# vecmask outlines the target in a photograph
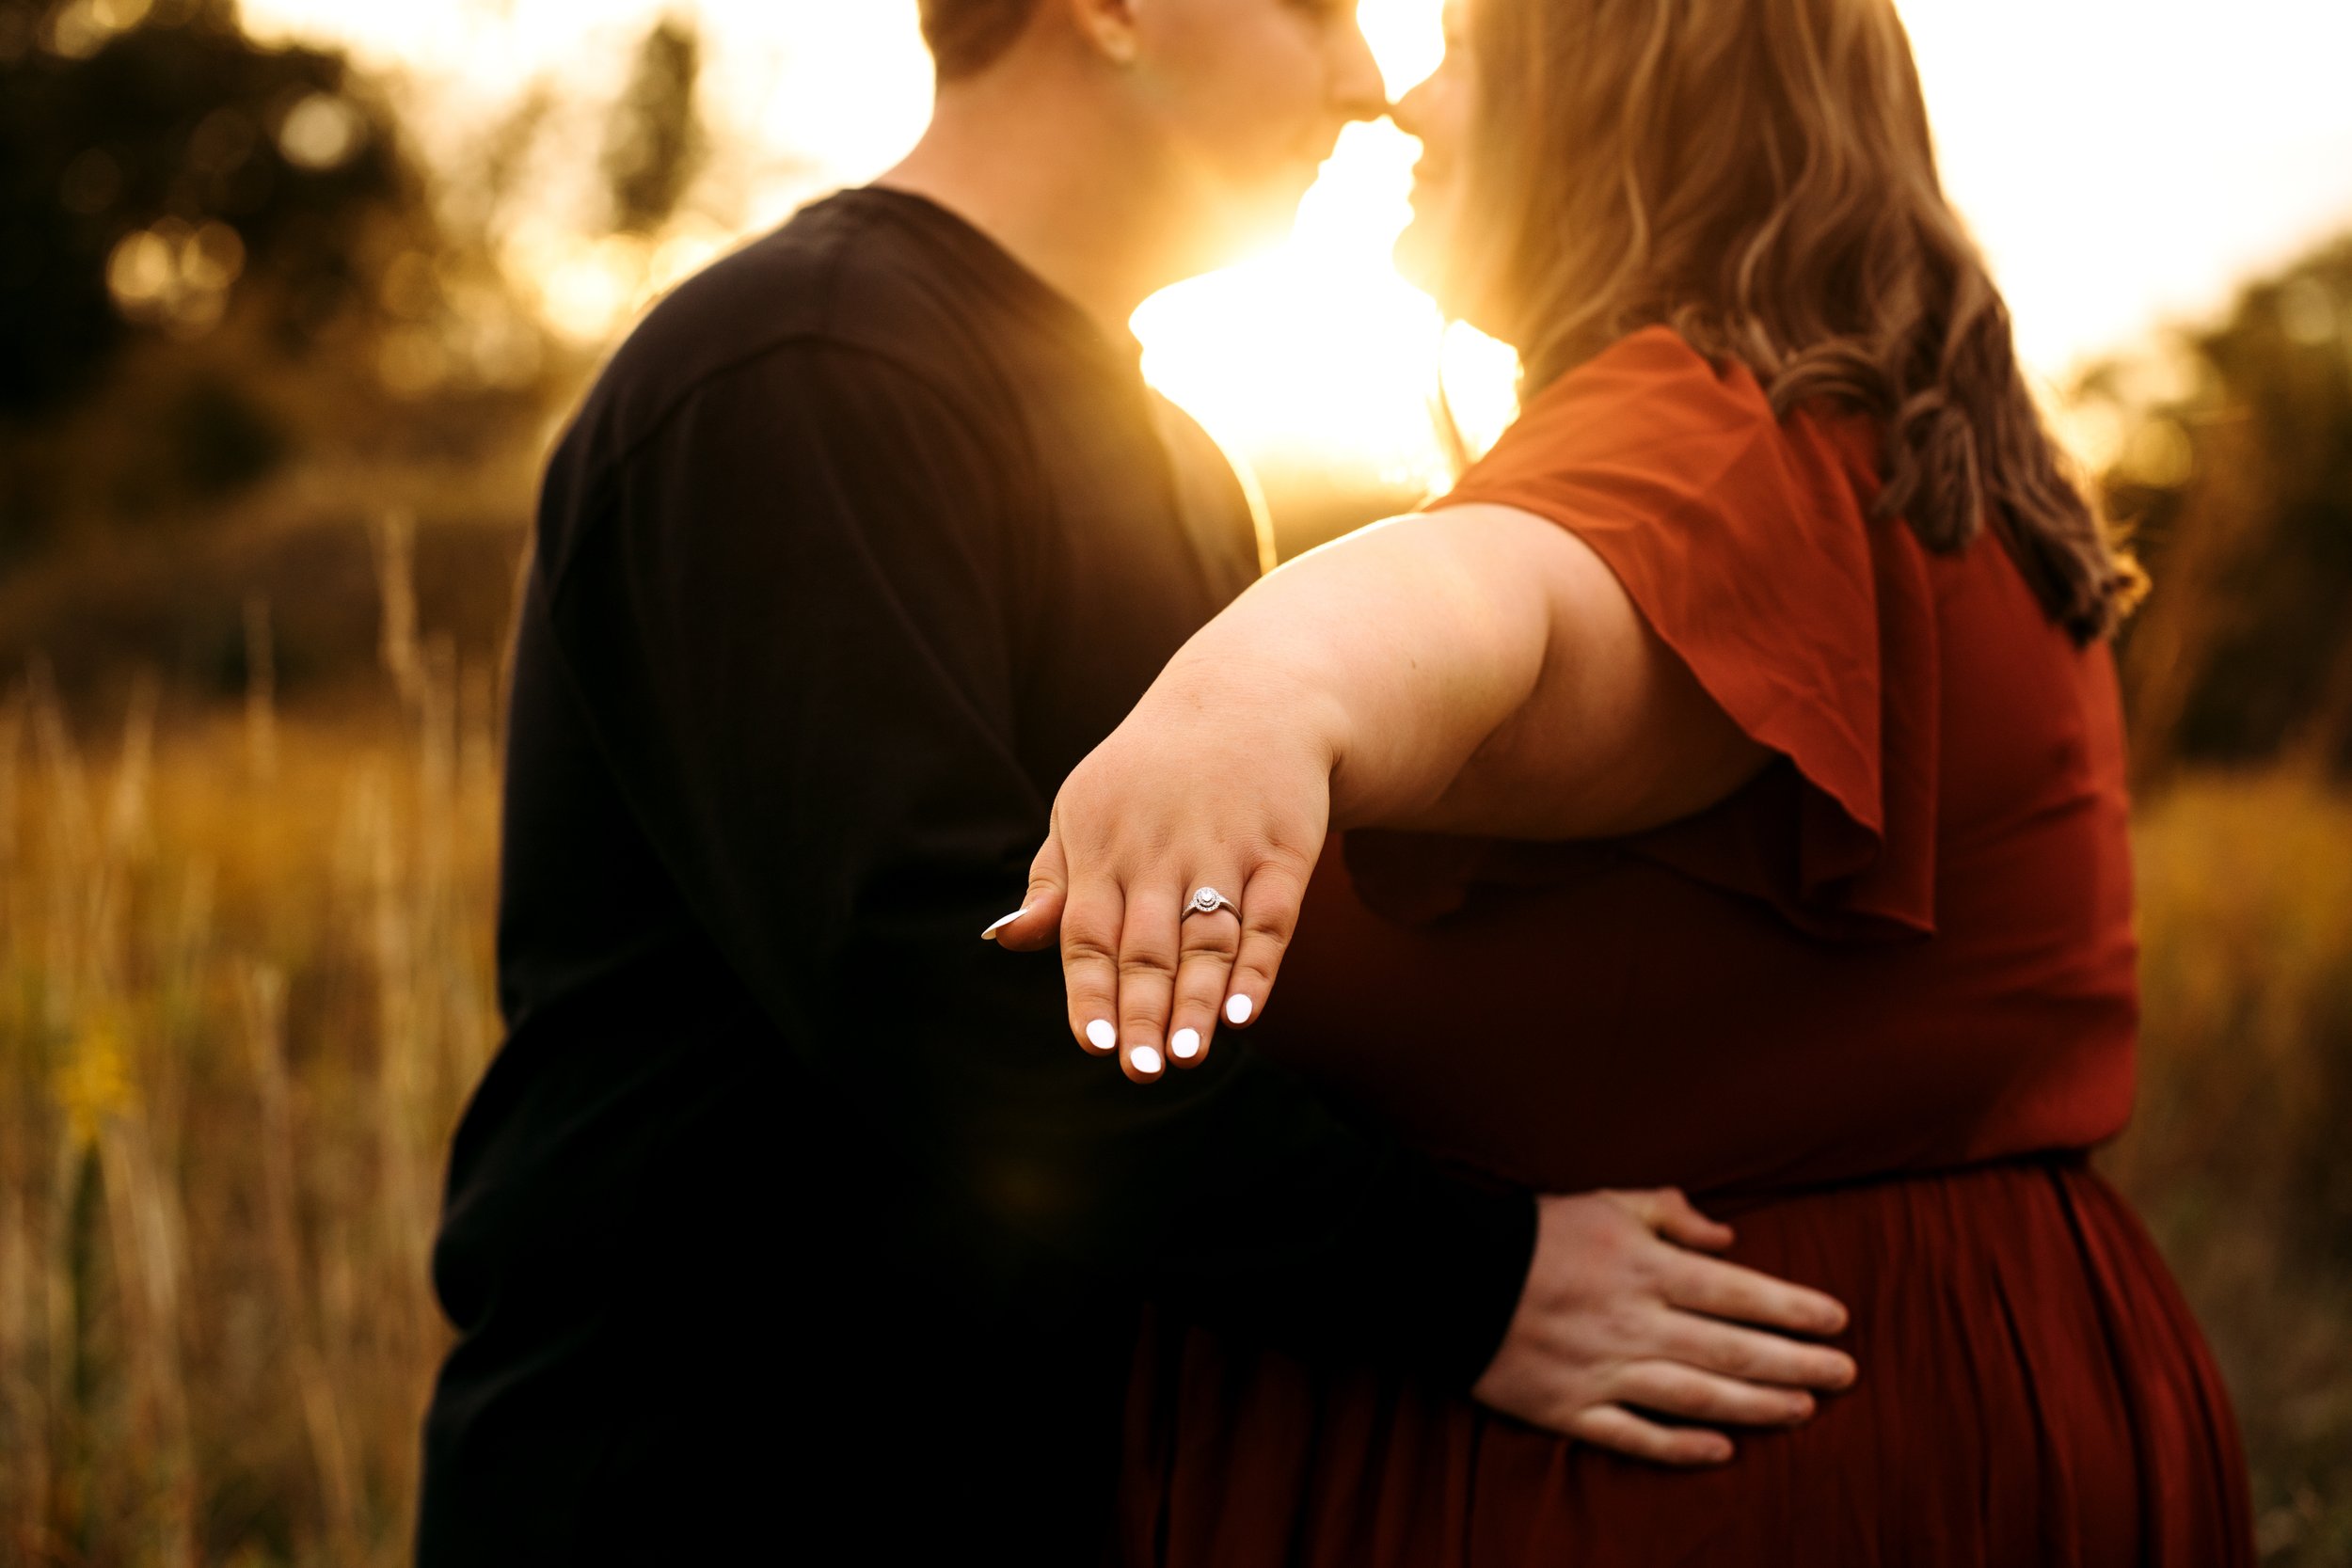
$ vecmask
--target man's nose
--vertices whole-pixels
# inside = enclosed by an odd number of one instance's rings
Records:
[[[1337,31],[1336,56],[1332,69],[1331,88],[1335,106],[1351,121],[1377,119],[1390,111],[1385,80],[1371,47],[1359,24],[1352,20]]]

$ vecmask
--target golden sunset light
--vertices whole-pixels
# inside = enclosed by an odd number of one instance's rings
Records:
[[[2166,319],[2213,305],[2240,276],[2352,212],[2352,101],[2326,78],[2352,51],[2352,9],[2322,0],[2252,0],[2219,32],[2197,8],[2111,0],[1905,0],[1950,187],[1994,259],[2033,372],[2054,382],[2088,355],[2127,344]],[[1150,300],[1135,320],[1152,379],[1250,461],[1410,483],[1442,469],[1429,408],[1439,373],[1466,434],[1490,436],[1510,415],[1513,369],[1508,352],[1462,327],[1448,333],[1432,304],[1390,267],[1416,145],[1388,123],[1351,129],[1303,208],[1294,238],[1276,252]],[[703,182],[671,230],[655,243],[587,234],[578,217],[591,160],[545,160],[503,250],[552,325],[580,341],[600,341],[661,289],[821,191],[871,177],[911,145],[927,114],[930,82],[910,0],[700,0],[687,9],[710,41],[703,80],[716,147]],[[549,138],[554,149],[589,144],[635,40],[664,8],[657,0],[424,0],[389,8],[338,0],[247,0],[248,23],[266,36],[333,40],[398,73],[426,110],[411,117],[429,159],[453,160],[534,92],[581,136]],[[1395,95],[1422,79],[1441,54],[1440,0],[1363,0],[1359,18]]]
[[[2234,1568],[2347,1568],[2352,1511],[2352,0],[0,0],[0,1562],[61,1568],[485,1568],[986,1558],[1143,1567],[1681,1560],[1833,1568],[2072,1557]]]

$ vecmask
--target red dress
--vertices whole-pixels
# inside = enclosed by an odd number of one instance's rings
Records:
[[[1739,1228],[1738,1260],[1830,1291],[1850,1305],[1860,1383],[1796,1432],[1739,1435],[1740,1457],[1718,1470],[1673,1473],[1545,1434],[1389,1370],[1307,1364],[1165,1320],[1149,1328],[1136,1362],[1120,1520],[1126,1560],[1184,1565],[1852,1564],[2251,1564],[2246,1477],[2232,1413],[2199,1331],[2142,1227],[2082,1157],[2127,1119],[2137,1011],[2122,737],[2113,660],[2052,626],[1995,537],[1939,557],[1899,522],[1872,523],[1877,436],[1865,419],[1802,412],[1780,423],[1744,368],[1719,369],[1658,327],[1632,335],[1546,390],[1447,501],[1505,503],[1555,520],[1590,543],[1727,713],[1781,757],[1731,800],[1667,829],[1608,844],[1534,846],[1359,833],[1326,854],[1267,1016],[1251,1040],[1431,1148],[1547,1192],[1677,1182]]]

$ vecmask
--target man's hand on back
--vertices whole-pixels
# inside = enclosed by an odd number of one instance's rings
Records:
[[[1808,1420],[1816,1409],[1811,1390],[1839,1390],[1851,1385],[1857,1369],[1844,1353],[1796,1337],[1835,1335],[1846,1327],[1847,1311],[1831,1297],[1703,1254],[1730,1245],[1732,1232],[1700,1214],[1678,1191],[1666,1190],[1541,1197],[1536,1245],[1525,1288],[1502,1346],[1471,1392],[1497,1411],[1581,1440],[1661,1464],[1690,1466],[1724,1463],[1734,1452],[1729,1437],[1709,1426],[1667,1425],[1644,1413],[1719,1425],[1786,1428]]]

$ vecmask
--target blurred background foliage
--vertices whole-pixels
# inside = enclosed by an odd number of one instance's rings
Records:
[[[603,343],[564,325],[615,289],[642,303],[721,243],[697,196],[725,172],[697,107],[704,42],[675,16],[649,28],[615,94],[585,106],[536,83],[456,166],[428,167],[409,140],[409,98],[330,50],[259,45],[226,0],[0,0],[0,1564],[387,1563],[404,1560],[419,1413],[442,1338],[423,1269],[442,1148],[460,1101],[495,1043],[489,930],[503,634],[539,458]],[[2121,645],[2137,771],[2147,1015],[2139,1117],[2105,1162],[2141,1204],[2214,1337],[2248,1428],[2267,1560],[2352,1565],[2352,237],[2251,282],[2221,316],[2087,369],[2052,404],[2158,584]],[[1412,500],[1377,482],[1268,474],[1279,531],[1292,550]],[[547,264],[516,209],[556,157],[591,169],[589,269]]]
[[[2160,585],[2124,644],[2135,749],[2147,776],[2186,762],[2242,764],[2286,758],[2340,773],[2352,764],[2352,237],[2346,237],[2247,288],[2224,321],[2181,334],[2151,362],[2110,362],[2089,371],[2073,393],[2077,411],[2102,420],[2114,434],[2118,457],[2106,481],[2110,509],[2135,526],[2139,550]]]
[[[396,84],[372,80],[329,50],[263,47],[244,35],[226,0],[0,0],[0,664],[17,667],[38,648],[68,692],[117,688],[134,667],[219,689],[243,682],[243,602],[261,592],[278,609],[278,671],[291,690],[368,664],[373,652],[371,528],[389,512],[415,519],[423,591],[476,651],[497,644],[535,458],[550,422],[592,366],[591,351],[563,339],[497,249],[501,222],[548,126],[548,98],[530,93],[455,180],[434,178],[404,139]],[[649,234],[670,221],[704,154],[693,102],[700,44],[686,24],[665,21],[645,38],[627,91],[607,116],[602,158],[612,231]]]
[[[458,454],[508,433],[453,409],[430,418],[420,395],[464,404],[517,393],[534,409],[544,399],[540,346],[494,270],[442,219],[382,92],[331,53],[258,48],[216,0],[185,0],[176,8],[120,0],[38,8],[11,0],[0,7],[0,52],[10,52],[0,110],[0,414],[8,422],[0,546],[13,563],[98,532],[199,521],[305,456]]]

